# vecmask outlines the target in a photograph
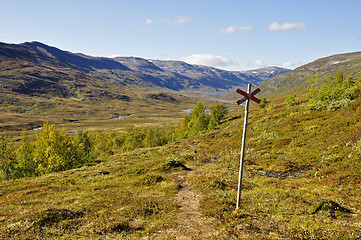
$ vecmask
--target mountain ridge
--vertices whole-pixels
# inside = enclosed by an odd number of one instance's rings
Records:
[[[338,71],[343,71],[346,77],[361,77],[361,51],[357,52],[345,53],[335,54],[325,57],[317,59],[316,60],[290,71],[273,77],[263,82],[261,86],[265,93],[281,93],[289,91],[295,92],[300,91],[305,91],[308,85],[308,80],[311,75],[317,74],[321,80],[329,77],[333,77]]]
[[[253,75],[248,71],[228,71],[206,66],[194,65],[179,61],[155,60],[150,60],[134,57],[121,57],[111,58],[90,56],[83,54],[66,51],[38,42],[27,42],[19,44],[0,43],[0,76],[3,80],[2,89],[8,89],[19,93],[30,94],[45,94],[47,88],[57,96],[71,96],[80,91],[84,94],[91,88],[99,88],[106,83],[110,88],[129,87],[158,88],[177,91],[182,90],[196,90],[204,88],[213,89],[229,89],[235,86],[241,86],[250,83],[258,85],[273,74],[261,69],[251,71],[258,73]],[[272,72],[276,74],[287,72],[288,69],[273,67]],[[88,85],[88,89],[84,89],[84,85]]]

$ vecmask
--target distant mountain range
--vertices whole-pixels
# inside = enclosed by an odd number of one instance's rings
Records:
[[[69,52],[37,42],[27,42],[20,44],[12,44],[0,43],[0,91],[10,91],[23,94],[34,95],[48,94],[47,95],[64,97],[80,95],[91,97],[103,96],[101,97],[119,98],[119,93],[113,93],[114,88],[133,87],[178,90],[227,89],[237,86],[243,86],[249,83],[257,85],[272,77],[289,71],[289,69],[271,67],[248,71],[228,71],[206,66],[188,64],[181,61],[150,60],[133,57],[120,57],[112,58],[87,56],[83,54]]]

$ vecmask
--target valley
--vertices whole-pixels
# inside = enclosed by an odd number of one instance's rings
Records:
[[[232,72],[176,61],[149,60],[131,57],[103,58],[71,53],[36,42],[15,45],[0,44],[0,177],[0,239],[360,239],[361,235],[361,120],[361,85],[359,65],[361,58],[359,53],[340,54],[320,59],[291,71],[272,67],[241,72]],[[234,104],[241,96],[234,91],[238,87],[244,89],[250,82],[254,88],[260,84],[262,104],[251,103],[247,134],[244,179],[240,209],[235,210],[244,107]]]
[[[131,57],[103,58],[68,52],[37,42],[19,44],[12,44],[0,43],[0,132],[7,134],[16,134],[39,127],[45,122],[53,123],[67,128],[69,132],[107,130],[123,131],[128,125],[161,127],[176,125],[184,115],[183,110],[191,108],[201,99],[208,106],[215,104],[218,100],[200,93],[208,92],[225,94],[223,101],[230,105],[234,88],[251,83],[258,84],[270,77],[289,70],[272,67],[250,71],[238,72],[232,72],[205,66],[193,65],[178,61],[171,61],[149,60]],[[127,116],[131,117],[118,120],[113,120],[119,116]]]
[[[204,237],[218,239],[302,239],[306,238],[323,239],[358,239],[361,233],[360,222],[361,217],[360,180],[360,109],[360,98],[347,108],[330,111],[308,111],[306,96],[301,94],[296,96],[293,102],[284,99],[273,100],[264,108],[251,104],[245,168],[244,185],[240,209],[235,212],[235,206],[243,108],[233,112],[214,130],[189,139],[170,143],[162,147],[143,148],[99,158],[91,165],[36,177],[5,181],[1,183],[1,222],[0,233],[2,237],[30,238],[34,236],[45,238],[57,237],[61,239],[78,238],[96,239],[102,237],[126,239],[137,238],[168,239]],[[190,214],[179,197],[193,206]]]
[[[198,93],[167,91],[163,92],[155,90],[129,89],[127,95],[132,96],[132,100],[128,101],[103,99],[99,101],[92,101],[80,100],[76,98],[42,97],[32,97],[16,94],[7,94],[2,98],[7,100],[2,103],[0,109],[0,133],[7,135],[19,135],[23,131],[33,130],[41,126],[45,121],[54,124],[60,127],[65,127],[68,132],[87,131],[107,131],[111,130],[121,132],[130,125],[141,127],[149,126],[157,128],[165,128],[177,125],[187,112],[186,109],[192,109],[197,102],[201,101],[208,107],[218,103],[223,103],[230,107],[236,107],[235,101],[228,100],[237,97],[232,91],[226,91],[220,95],[196,94]]]

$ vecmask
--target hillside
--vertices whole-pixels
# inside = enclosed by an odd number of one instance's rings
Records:
[[[267,93],[275,93],[305,91],[308,84],[308,80],[310,76],[316,74],[320,76],[320,79],[324,79],[335,75],[337,71],[344,71],[345,76],[354,77],[361,77],[361,52],[354,52],[352,53],[338,54],[318,59],[308,64],[304,65],[286,73],[281,74],[271,78],[265,81],[262,85],[262,89]]]
[[[332,81],[316,83],[307,94],[302,81],[288,79],[278,89],[280,93],[292,90],[294,94],[283,97],[277,94],[263,105],[251,104],[248,125],[244,174],[240,209],[235,210],[244,107],[232,107],[226,117],[214,128],[202,125],[207,118],[201,104],[197,104],[192,115],[185,115],[183,110],[188,110],[201,98],[161,87],[168,85],[183,88],[188,84],[203,81],[203,76],[207,76],[207,88],[221,83],[212,80],[227,73],[217,69],[191,65],[177,61],[165,61],[128,58],[104,59],[66,52],[36,43],[3,46],[1,54],[2,81],[0,100],[1,105],[0,170],[0,239],[335,239],[361,239],[361,233],[361,107],[361,80],[349,75],[358,76],[358,54],[345,55],[342,75],[334,74],[341,69],[333,67],[340,64],[340,56],[318,60],[307,68],[331,77]],[[278,72],[272,68],[241,73],[247,78],[258,76],[260,80]],[[290,80],[301,87],[283,88]],[[179,76],[180,82],[167,81],[168,76]],[[234,79],[231,74],[224,83],[231,85]],[[187,128],[195,130],[187,135]],[[48,121],[57,125],[42,124]],[[141,77],[149,76],[144,82]]]
[[[1,90],[13,91],[17,93],[37,95],[49,93],[53,96],[59,96],[64,97],[75,96],[79,93],[87,97],[103,95],[114,98],[116,94],[110,89],[120,89],[124,87],[161,88],[176,90],[209,88],[226,89],[251,83],[259,83],[270,77],[289,70],[278,68],[272,68],[272,71],[259,69],[256,74],[251,75],[240,72],[232,72],[204,66],[191,65],[184,62],[151,60],[131,57],[106,58],[102,57],[93,57],[82,54],[77,54],[62,50],[37,42],[29,42],[21,44],[10,44],[0,43],[0,66]]]
[[[83,54],[69,52],[37,42],[29,42],[21,44],[12,44],[0,43],[0,132],[7,133],[21,132],[23,130],[36,129],[44,122],[49,122],[66,125],[73,131],[92,129],[104,130],[109,129],[123,130],[130,124],[172,125],[184,115],[183,110],[188,108],[191,103],[196,103],[200,96],[187,94],[187,92],[210,92],[226,90],[235,86],[239,87],[250,82],[258,84],[268,77],[289,70],[277,68],[255,70],[251,73],[231,72],[210,67],[192,65],[178,61],[170,61],[148,60],[140,58],[128,57],[109,58],[88,56]],[[118,116],[133,116],[120,121],[114,121]],[[145,119],[154,119],[147,123],[142,123]]]
[[[233,111],[217,129],[188,140],[170,143],[166,146],[141,149],[100,158],[90,166],[36,177],[2,182],[0,186],[0,236],[4,239],[50,238],[65,239],[78,238],[97,239],[101,238],[124,239],[193,239],[359,239],[361,235],[361,191],[360,185],[361,153],[360,142],[361,130],[360,113],[361,97],[356,98],[350,106],[333,111],[324,110],[312,111],[308,109],[308,100],[304,94],[298,94],[292,103],[283,98],[268,103],[265,108],[251,104],[246,148],[245,169],[240,210],[235,211],[237,183],[244,108]]]

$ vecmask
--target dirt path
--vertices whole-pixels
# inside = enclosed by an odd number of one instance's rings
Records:
[[[198,197],[186,181],[187,175],[191,173],[187,172],[182,172],[177,175],[177,182],[180,186],[180,190],[177,196],[176,200],[180,207],[180,212],[177,217],[178,226],[178,230],[179,234],[176,239],[216,239],[216,232],[205,219],[201,217],[201,214],[199,208],[199,201]]]

